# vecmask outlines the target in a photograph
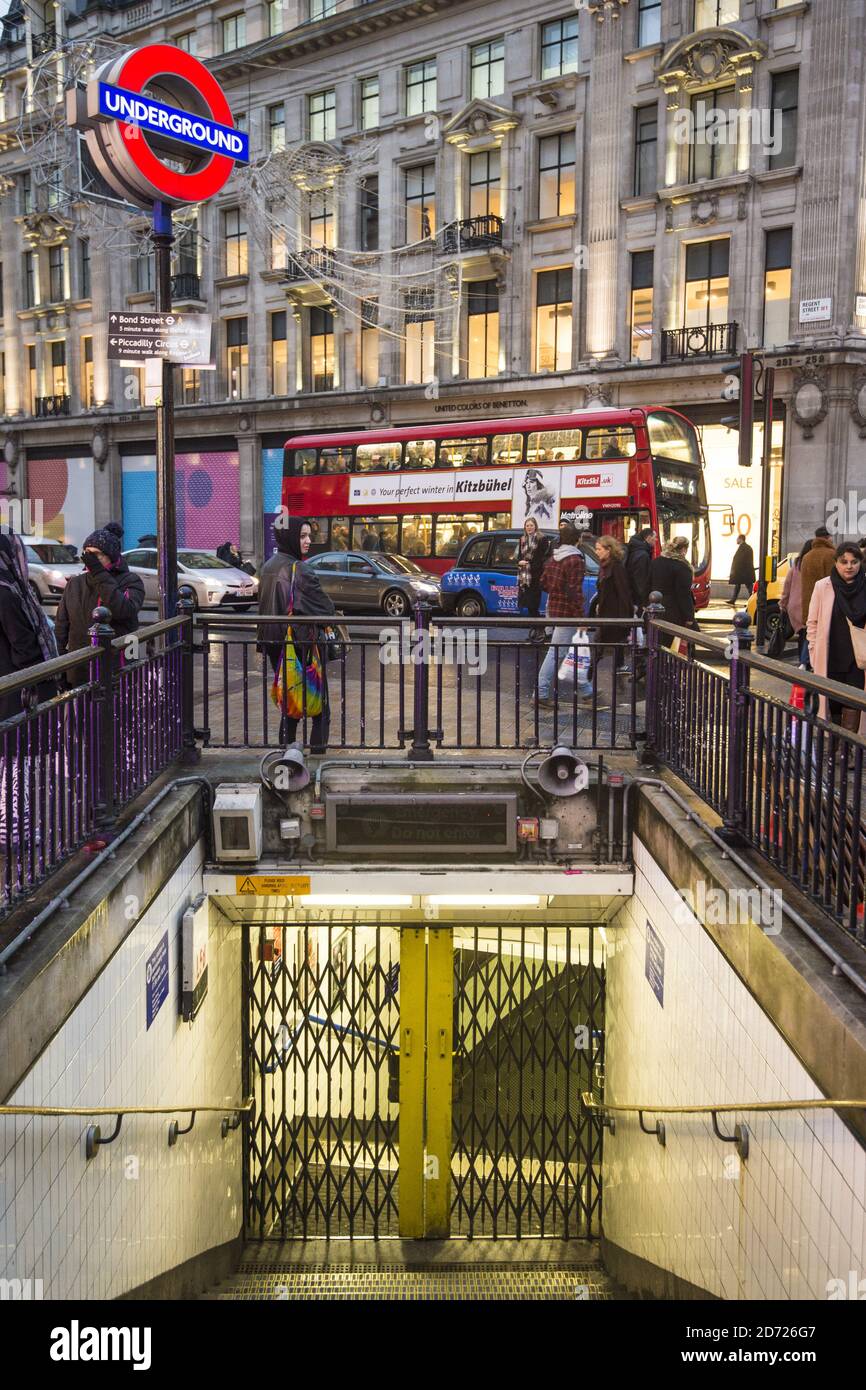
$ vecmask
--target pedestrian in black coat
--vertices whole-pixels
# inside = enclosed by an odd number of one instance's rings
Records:
[[[650,527],[641,530],[631,537],[626,547],[625,568],[633,604],[641,613],[645,609],[651,591],[650,576],[655,544],[657,539],[656,534]]]
[[[136,631],[139,625],[139,614],[145,598],[144,584],[140,576],[131,572],[121,553],[122,528],[116,523],[110,523],[104,528],[96,531],[86,538],[82,550],[85,571],[69,580],[60,600],[55,621],[57,643],[61,654],[91,645],[89,630],[94,623],[93,612],[97,606],[108,608],[110,624],[116,636],[127,635]],[[69,685],[83,684],[90,677],[86,666],[81,666],[68,673]]]
[[[53,658],[58,654],[54,636],[42,607],[30,587],[26,555],[19,537],[7,531],[0,535],[0,677],[9,676]],[[40,703],[53,697],[57,692],[56,681],[40,681],[23,691],[14,691],[0,697],[0,721],[14,717],[34,703]]]
[[[733,588],[732,605],[736,604],[741,586],[745,589],[747,599],[752,590],[755,579],[755,565],[753,549],[747,542],[745,535],[741,534],[737,537],[736,549],[729,577],[729,581]]]
[[[661,592],[664,611],[663,620],[685,627],[695,627],[695,609],[692,589],[693,571],[686,557],[689,543],[685,537],[679,537],[666,544],[661,555],[653,560],[650,573],[651,591]]]

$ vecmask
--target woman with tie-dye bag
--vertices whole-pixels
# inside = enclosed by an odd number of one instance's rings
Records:
[[[279,516],[273,526],[277,550],[262,569],[258,612],[285,615],[295,618],[286,626],[275,624],[263,629],[262,636],[274,674],[271,695],[282,715],[279,738],[282,744],[295,741],[299,722],[311,720],[310,747],[313,753],[325,752],[327,745],[330,720],[326,668],[328,643],[323,626],[303,622],[303,618],[327,618],[335,616],[334,605],[324,593],[315,573],[304,564],[312,539],[310,523],[300,518]]]

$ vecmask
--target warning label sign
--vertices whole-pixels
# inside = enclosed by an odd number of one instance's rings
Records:
[[[273,896],[304,895],[310,894],[310,876],[271,875],[236,875],[236,895]]]

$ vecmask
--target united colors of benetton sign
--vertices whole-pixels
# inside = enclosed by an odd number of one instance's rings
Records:
[[[249,161],[248,135],[235,128],[229,104],[216,79],[198,59],[168,44],[155,44],[125,52],[104,64],[85,88],[67,93],[67,117],[71,125],[85,129],[88,148],[101,174],[120,197],[147,209],[157,201],[176,206],[208,200],[223,188],[236,162]],[[187,163],[183,170],[176,168],[179,157]]]

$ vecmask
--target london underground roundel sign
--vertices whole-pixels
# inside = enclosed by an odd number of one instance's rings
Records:
[[[128,51],[106,62],[84,89],[67,93],[67,117],[70,124],[85,129],[88,149],[100,173],[121,198],[148,209],[158,201],[174,207],[204,201],[214,196],[226,183],[236,162],[249,162],[248,135],[235,128],[226,96],[210,71],[196,58],[168,44],[155,44]]]

